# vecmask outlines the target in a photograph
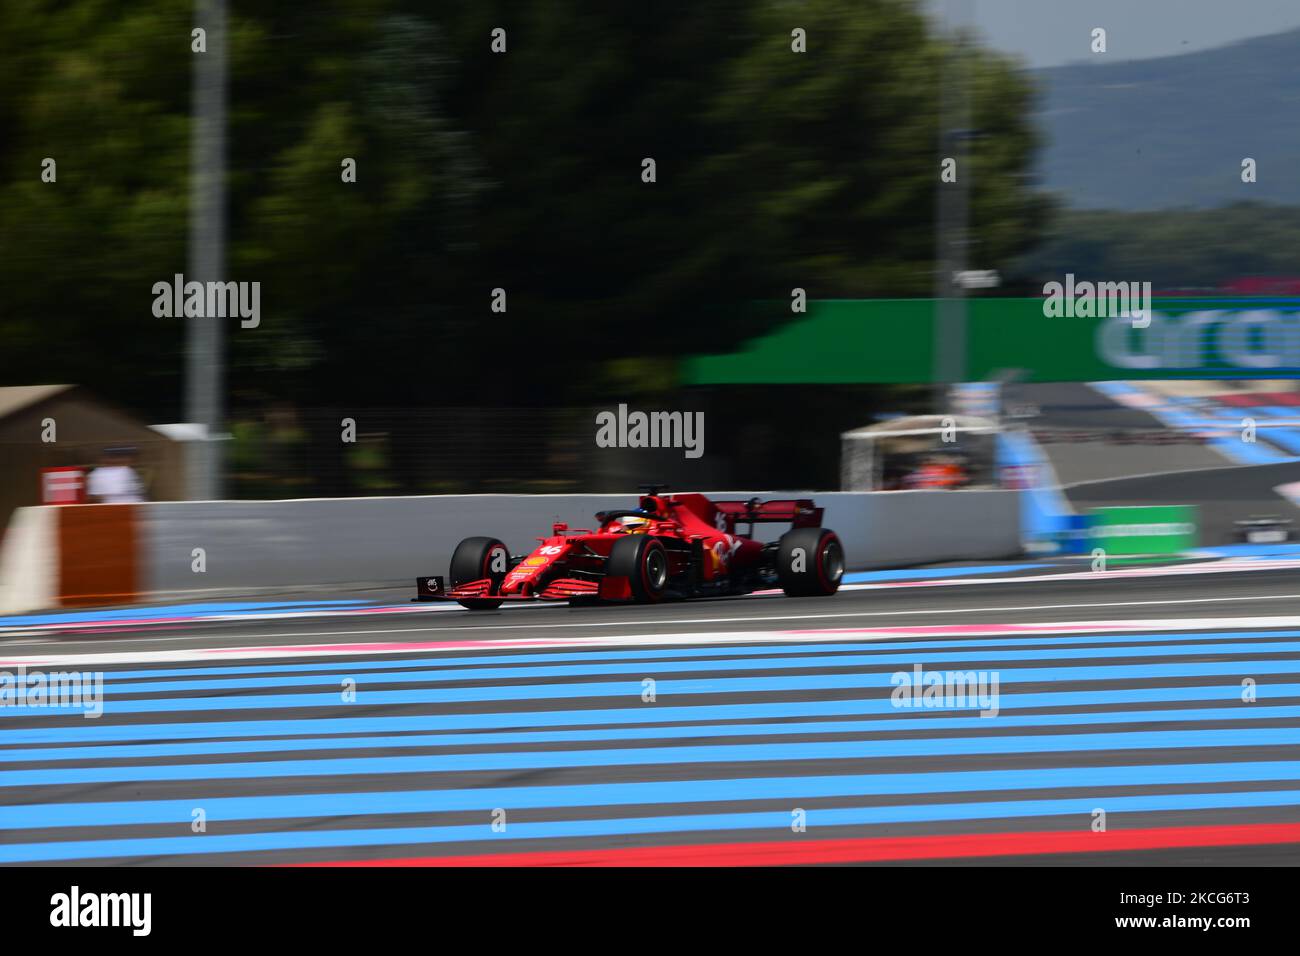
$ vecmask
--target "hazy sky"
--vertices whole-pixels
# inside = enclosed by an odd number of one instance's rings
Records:
[[[1246,38],[1300,28],[1300,0],[923,0],[931,10],[959,19],[973,18],[988,45],[1005,52],[1019,54],[1032,67],[1053,66],[1090,57],[1091,30],[1098,26],[1107,30],[1108,55],[1117,59],[1142,59],[1210,48]]]

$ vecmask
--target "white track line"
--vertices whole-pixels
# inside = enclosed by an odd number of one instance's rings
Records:
[[[1300,569],[1300,559],[1269,559],[1225,558],[1221,560],[1189,565],[1146,567],[1131,567],[1115,568],[1104,571],[1084,571],[1047,574],[977,578],[951,578],[881,583],[867,583],[848,586],[859,590],[874,589],[910,588],[1054,581],[1099,581],[1109,579],[1138,578],[1277,570]]]
[[[16,657],[0,661],[0,667],[97,665],[138,662],[207,661],[249,658],[288,658],[372,654],[508,649],[773,642],[807,642],[931,636],[981,636],[1013,634],[1088,633],[1300,627],[1300,616],[1107,620],[1043,623],[1009,623],[889,626],[873,628],[837,628],[722,632],[712,631],[666,634],[510,639],[462,639],[398,642],[331,643],[293,646],[275,645],[162,649]],[[1221,598],[1154,602],[1119,602],[1103,605],[1057,605],[1038,608],[994,608],[948,609],[942,613],[1031,610],[1035,609],[1203,603]],[[864,614],[845,614],[734,619],[743,622],[885,616],[900,612],[871,612]],[[372,637],[385,633],[411,634],[466,630],[459,627],[352,632]],[[574,625],[526,625],[516,629],[629,626],[627,622],[599,622]],[[719,619],[661,621],[665,624],[717,624]],[[317,633],[275,635],[282,638],[321,638]],[[1257,601],[1300,595],[1256,596]],[[917,615],[934,611],[912,611]]]

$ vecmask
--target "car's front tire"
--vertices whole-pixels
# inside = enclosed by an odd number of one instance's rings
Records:
[[[633,600],[639,603],[653,603],[662,600],[668,584],[668,554],[662,543],[656,539],[643,535],[631,535],[618,540],[612,548],[606,569],[607,575],[614,577],[627,577]]]
[[[452,588],[485,578],[491,579],[490,593],[497,593],[509,568],[510,555],[505,545],[498,539],[480,536],[465,539],[455,549],[451,561],[449,577]],[[491,610],[501,607],[504,599],[477,598],[458,600],[461,605],[472,610]]]
[[[823,528],[797,528],[783,534],[779,540],[776,567],[779,583],[787,596],[828,596],[838,591],[845,567],[843,546],[833,531]]]

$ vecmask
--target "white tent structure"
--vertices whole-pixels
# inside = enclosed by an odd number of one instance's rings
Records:
[[[847,491],[872,491],[895,487],[891,480],[892,475],[929,455],[956,454],[966,463],[972,486],[989,486],[998,484],[995,470],[997,422],[987,418],[958,415],[923,415],[896,418],[842,433],[841,488]]]

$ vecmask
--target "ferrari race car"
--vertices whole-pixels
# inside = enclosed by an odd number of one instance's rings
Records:
[[[472,610],[494,610],[507,601],[538,600],[544,601],[649,603],[703,596],[739,595],[777,586],[790,596],[822,596],[836,593],[845,568],[844,548],[834,532],[821,526],[823,511],[811,500],[713,501],[700,494],[661,495],[657,486],[650,486],[635,509],[597,512],[598,529],[569,529],[565,523],[554,523],[551,535],[529,554],[512,556],[504,543],[493,537],[470,537],[461,542],[452,554],[449,577],[418,577],[416,601],[453,600]],[[791,528],[772,543],[753,538],[755,524],[788,522]]]

